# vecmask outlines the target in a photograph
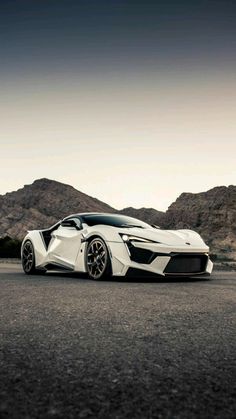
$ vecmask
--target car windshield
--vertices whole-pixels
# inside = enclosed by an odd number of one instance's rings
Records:
[[[114,226],[114,227],[129,228],[135,227],[140,228],[150,228],[150,225],[137,219],[131,217],[120,215],[116,215],[110,214],[112,215],[94,214],[87,214],[89,215],[84,215],[81,217],[83,222],[87,224],[88,226],[92,226],[100,224]]]

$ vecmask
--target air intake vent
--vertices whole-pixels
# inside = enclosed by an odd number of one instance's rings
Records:
[[[177,255],[173,255],[167,265],[164,272],[168,274],[195,274],[200,273],[205,271],[207,262],[208,260],[208,256],[206,255],[201,255],[197,254],[195,255],[179,254]]]

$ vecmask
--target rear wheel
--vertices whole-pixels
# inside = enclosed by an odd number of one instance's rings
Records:
[[[29,240],[28,240],[24,243],[22,251],[22,265],[23,269],[26,274],[37,274],[45,272],[43,271],[37,270],[35,267],[35,254],[33,245],[31,241]]]
[[[105,243],[101,238],[97,237],[92,240],[88,245],[86,255],[86,265],[88,274],[91,279],[98,280],[103,279],[111,274],[111,266],[110,259],[107,247]]]

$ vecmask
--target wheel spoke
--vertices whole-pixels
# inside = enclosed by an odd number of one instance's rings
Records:
[[[95,266],[96,264],[96,262],[87,262],[87,264],[91,266]]]
[[[97,266],[97,269],[99,273],[102,272],[103,268],[103,265],[100,269],[99,263]]]
[[[95,264],[91,266],[91,273],[92,271],[95,275],[96,269],[96,265]]]

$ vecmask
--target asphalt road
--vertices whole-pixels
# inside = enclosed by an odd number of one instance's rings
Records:
[[[223,272],[214,274],[211,280],[177,280],[167,281],[123,280],[95,282],[71,275],[50,274],[45,276],[26,277],[17,265],[0,265],[0,328],[1,332],[0,373],[0,417],[21,419],[42,418],[121,418],[161,418],[165,419],[218,418],[236,418],[236,273]]]

